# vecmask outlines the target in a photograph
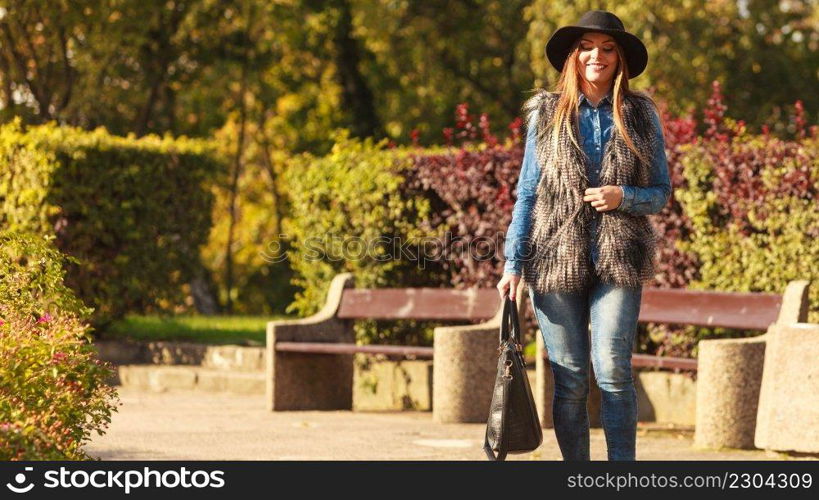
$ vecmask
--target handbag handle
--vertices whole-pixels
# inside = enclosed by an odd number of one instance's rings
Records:
[[[520,344],[520,324],[519,324],[517,307],[516,303],[510,299],[507,294],[504,299],[502,318],[499,341],[501,345],[506,341],[509,340],[516,344]],[[510,332],[510,322],[511,324],[511,335]]]

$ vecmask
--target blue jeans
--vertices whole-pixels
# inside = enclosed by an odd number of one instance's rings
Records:
[[[589,391],[589,354],[601,393],[601,418],[606,441],[609,460],[635,460],[637,413],[637,396],[632,377],[631,358],[640,307],[642,286],[626,288],[600,282],[596,275],[593,282],[585,291],[573,293],[558,293],[540,294],[530,288],[531,303],[544,340],[554,380],[553,412],[554,430],[564,460],[590,460],[587,400]],[[591,324],[591,339],[589,339],[589,320]]]

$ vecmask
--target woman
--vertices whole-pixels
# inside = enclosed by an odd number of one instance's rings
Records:
[[[601,414],[609,460],[635,460],[637,404],[631,369],[631,353],[636,331],[643,282],[654,277],[657,235],[646,215],[660,212],[671,194],[661,121],[653,100],[646,94],[629,90],[629,81],[644,71],[647,61],[646,48],[636,36],[625,31],[622,22],[611,12],[597,10],[585,13],[575,25],[558,28],[545,46],[548,59],[561,74],[555,93],[540,89],[524,105],[528,128],[523,162],[512,219],[506,235],[504,276],[497,286],[502,296],[514,297],[521,276],[525,280],[547,352],[554,380],[553,417],[555,434],[564,460],[589,460],[589,420],[586,406],[589,389],[589,357],[602,395]]]

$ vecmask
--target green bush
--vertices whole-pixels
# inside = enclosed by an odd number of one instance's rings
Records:
[[[111,413],[116,410],[116,391],[104,381],[112,374],[110,366],[98,360],[83,319],[89,312],[63,283],[62,258],[46,236],[7,231],[0,233],[0,375],[0,460],[80,460],[90,458],[82,448],[94,431],[101,434],[110,422]]]
[[[58,250],[77,259],[67,265],[66,282],[84,302],[94,307],[93,325],[100,326],[129,312],[149,312],[166,311],[184,302],[186,285],[201,266],[198,254],[211,228],[211,178],[225,166],[210,142],[192,139],[151,136],[141,138],[112,136],[101,128],[91,132],[48,124],[24,129],[17,119],[0,127],[0,228],[30,230],[44,234],[55,234]]]
[[[287,254],[296,277],[292,282],[302,288],[288,309],[302,315],[313,314],[323,305],[330,282],[338,272],[351,272],[356,276],[356,287],[400,287],[411,286],[420,279],[434,281],[434,269],[423,275],[417,271],[417,264],[395,255],[392,245],[399,241],[414,248],[422,238],[432,236],[423,229],[421,222],[429,216],[429,202],[419,196],[409,196],[401,188],[404,182],[402,171],[411,165],[408,150],[401,148],[384,148],[385,140],[376,143],[371,139],[350,138],[346,130],[341,129],[335,135],[336,142],[330,153],[322,158],[306,154],[293,158],[285,173],[289,202],[288,218],[284,219],[284,229],[290,248]],[[410,325],[392,324],[405,333],[387,333],[388,326],[369,321],[357,323],[357,337],[372,340],[406,340],[418,329]],[[415,339],[426,343],[427,339]]]
[[[690,238],[676,242],[683,252],[692,252],[699,261],[698,278],[689,283],[688,288],[748,292],[783,293],[788,282],[792,280],[810,279],[808,322],[819,322],[819,219],[819,137],[807,138],[797,141],[785,141],[762,135],[748,135],[740,125],[728,123],[739,132],[729,141],[700,141],[682,147],[682,169],[686,186],[674,191],[694,229]],[[702,328],[688,327],[686,333],[678,336],[677,343],[690,345],[689,350],[696,355],[695,342],[700,339],[713,336],[726,337],[756,335],[760,333],[718,328]]]
[[[26,231],[4,230],[0,232],[0,303],[21,315],[40,316],[49,311],[62,311],[84,318],[93,312],[91,308],[86,307],[63,282],[64,265],[73,258],[62,255],[53,245],[54,236],[38,234]]]
[[[344,129],[336,136],[336,143],[329,154],[319,158],[306,154],[295,157],[284,174],[290,195],[288,217],[284,222],[285,233],[292,247],[288,254],[291,265],[298,276],[294,281],[302,290],[287,310],[309,315],[322,306],[330,280],[339,272],[354,272],[357,287],[388,286],[408,266],[405,260],[395,258],[390,248],[385,248],[385,238],[401,237],[403,242],[413,242],[426,235],[416,226],[428,213],[428,205],[424,199],[402,198],[399,188],[402,182],[401,169],[409,165],[405,151],[397,149],[382,149],[386,141],[375,143],[370,139],[350,138]]]

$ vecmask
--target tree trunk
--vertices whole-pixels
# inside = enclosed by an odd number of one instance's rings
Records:
[[[351,8],[348,0],[336,0],[330,3],[339,10],[340,15],[333,34],[334,53],[339,83],[342,89],[343,108],[350,110],[352,117],[351,132],[354,136],[363,137],[371,136],[380,138],[386,135],[375,109],[373,95],[362,74],[359,67],[360,59],[360,49],[357,40],[352,37],[353,27],[352,23]]]

